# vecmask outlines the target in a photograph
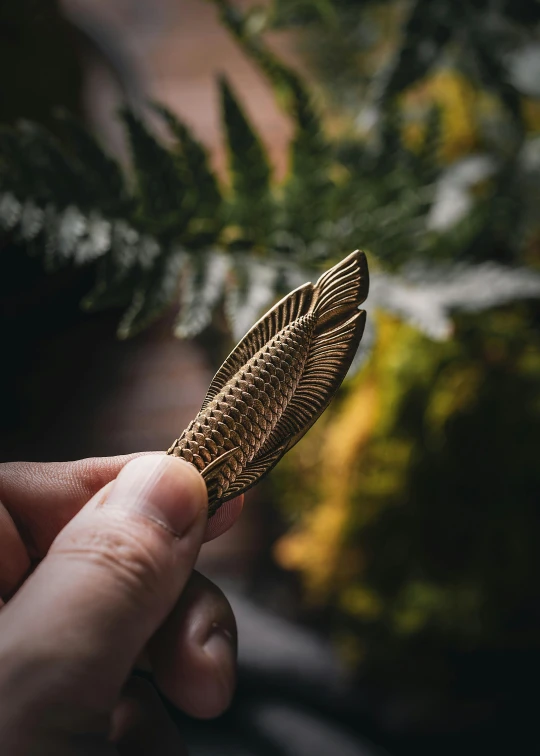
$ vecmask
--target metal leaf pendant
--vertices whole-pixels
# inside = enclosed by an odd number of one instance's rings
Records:
[[[320,277],[316,284],[306,283],[286,296],[252,327],[227,358],[212,381],[199,414],[166,453],[182,457],[197,467],[207,483],[210,517],[222,504],[248,490],[273,468],[285,453],[294,446],[325,410],[346,374],[358,347],[365,325],[365,312],[358,309],[368,295],[369,277],[364,252],[356,251]]]

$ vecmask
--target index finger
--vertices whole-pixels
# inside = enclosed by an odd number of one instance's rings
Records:
[[[106,458],[90,458],[70,462],[48,463],[22,462],[0,464],[0,596],[9,596],[17,589],[28,574],[33,564],[45,556],[55,538],[64,527],[95,494],[113,480],[130,460],[148,454],[163,454],[163,452],[140,452],[131,454]],[[243,506],[243,495],[228,502],[209,520],[204,540],[208,541],[219,536],[233,524],[240,514]]]
[[[140,456],[159,452],[143,452],[113,457],[91,458],[68,462],[48,463],[20,462],[0,464],[0,501],[15,526],[31,560],[40,559],[45,555],[57,534],[92,497],[109,482],[116,478],[122,468],[131,460]]]

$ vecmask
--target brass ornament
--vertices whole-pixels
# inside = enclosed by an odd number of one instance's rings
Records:
[[[359,345],[365,327],[365,312],[358,309],[367,296],[369,285],[367,262],[364,253],[357,250],[321,276],[315,285],[307,283],[287,295],[257,322],[229,355],[212,380],[200,412],[166,453],[185,458],[200,471],[207,485],[210,517],[223,503],[243,493],[254,485],[275,466],[284,454],[296,444],[324,411],[344,379]]]

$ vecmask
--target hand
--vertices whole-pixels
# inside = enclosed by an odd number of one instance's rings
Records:
[[[0,465],[0,594],[6,603],[0,611],[0,739],[2,753],[11,756],[83,754],[183,754],[177,733],[152,685],[129,675],[142,652],[150,664],[156,685],[172,703],[194,717],[213,717],[228,707],[235,684],[236,630],[233,613],[221,591],[192,570],[203,540],[225,530],[241,511],[242,499],[231,502],[218,519],[207,520],[205,483],[193,467],[179,459],[158,454],[42,465],[26,463]]]

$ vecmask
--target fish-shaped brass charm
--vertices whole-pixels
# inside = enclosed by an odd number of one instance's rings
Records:
[[[320,277],[316,284],[307,283],[287,295],[256,323],[226,359],[212,381],[199,414],[166,453],[182,457],[197,467],[206,482],[209,500],[209,516],[213,515],[223,503],[245,492],[269,472],[289,449],[296,444],[327,407],[346,374],[359,345],[365,325],[365,312],[358,309],[368,295],[369,279],[366,257],[362,251],[355,251]]]

